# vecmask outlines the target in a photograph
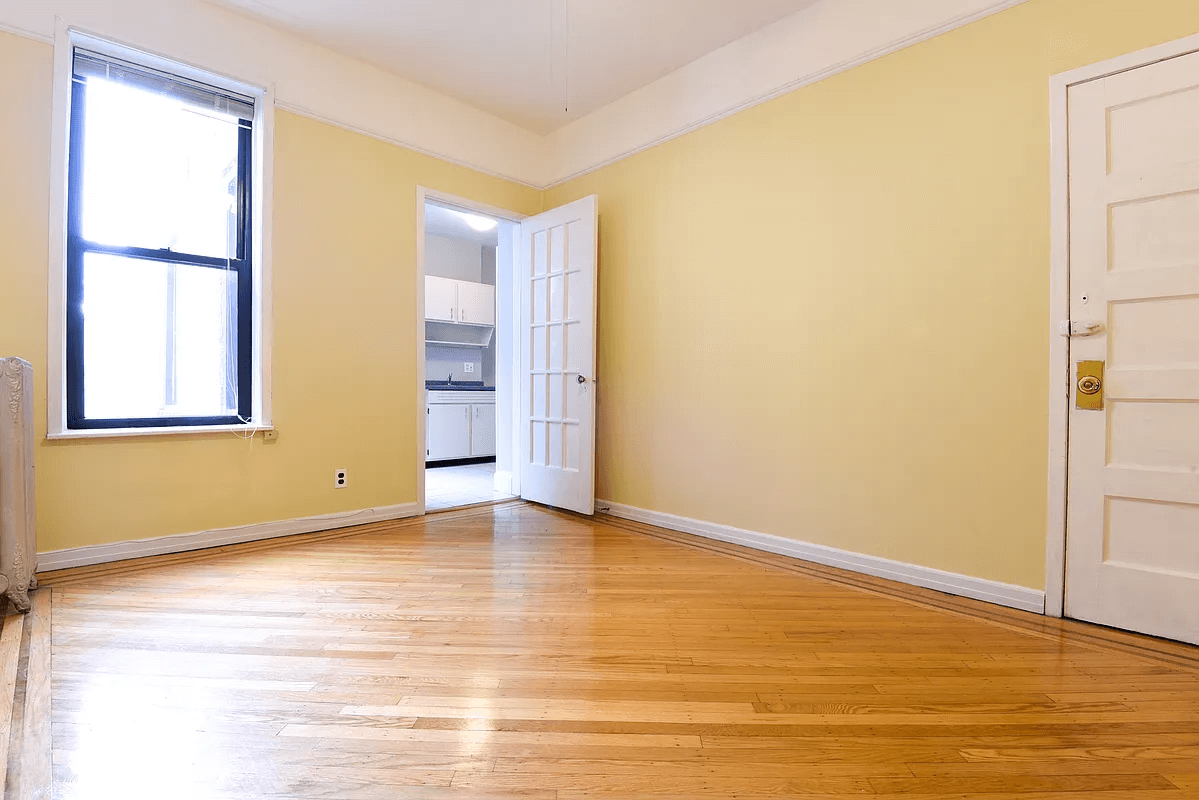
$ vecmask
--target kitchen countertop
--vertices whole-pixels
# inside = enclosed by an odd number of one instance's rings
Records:
[[[455,382],[452,384],[442,381],[426,381],[425,386],[426,390],[431,391],[459,391],[482,392],[495,392],[495,386],[485,386],[482,381],[476,382]]]

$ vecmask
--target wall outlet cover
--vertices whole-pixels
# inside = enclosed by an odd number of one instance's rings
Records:
[[[464,362],[464,372],[469,374],[474,372],[475,364],[472,362]]]
[[[344,488],[347,486],[348,476],[346,469],[337,469],[335,472],[335,488]]]

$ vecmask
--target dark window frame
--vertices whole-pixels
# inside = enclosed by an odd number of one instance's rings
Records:
[[[252,121],[239,120],[236,206],[237,214],[235,258],[216,258],[161,249],[105,245],[85,240],[82,236],[82,196],[84,165],[85,110],[87,80],[76,74],[72,67],[67,202],[66,328],[66,419],[68,430],[233,425],[251,426],[253,419],[254,375],[253,330],[254,318],[253,265],[252,162],[254,142]],[[114,418],[88,418],[84,416],[84,338],[86,334],[83,316],[83,260],[87,253],[101,253],[164,263],[227,270],[237,273],[236,357],[227,366],[228,372],[236,374],[237,415],[189,417],[171,416]]]

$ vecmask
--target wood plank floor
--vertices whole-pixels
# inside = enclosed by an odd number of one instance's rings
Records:
[[[590,521],[518,502],[359,529],[44,576],[52,588],[53,796],[62,800],[380,798],[839,798],[852,794],[890,798],[1151,799],[1199,797],[1199,658],[1194,649],[1010,611],[601,517]]]

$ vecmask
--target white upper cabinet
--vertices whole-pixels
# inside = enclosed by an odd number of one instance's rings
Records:
[[[495,306],[495,287],[490,285],[426,275],[425,282],[425,319],[433,321],[453,322],[494,327],[496,317]]]
[[[479,325],[494,325],[496,317],[495,306],[495,288],[489,285],[459,281],[458,286],[458,322]]]
[[[434,276],[425,276],[425,318],[431,320],[457,322],[457,287],[458,281]]]

